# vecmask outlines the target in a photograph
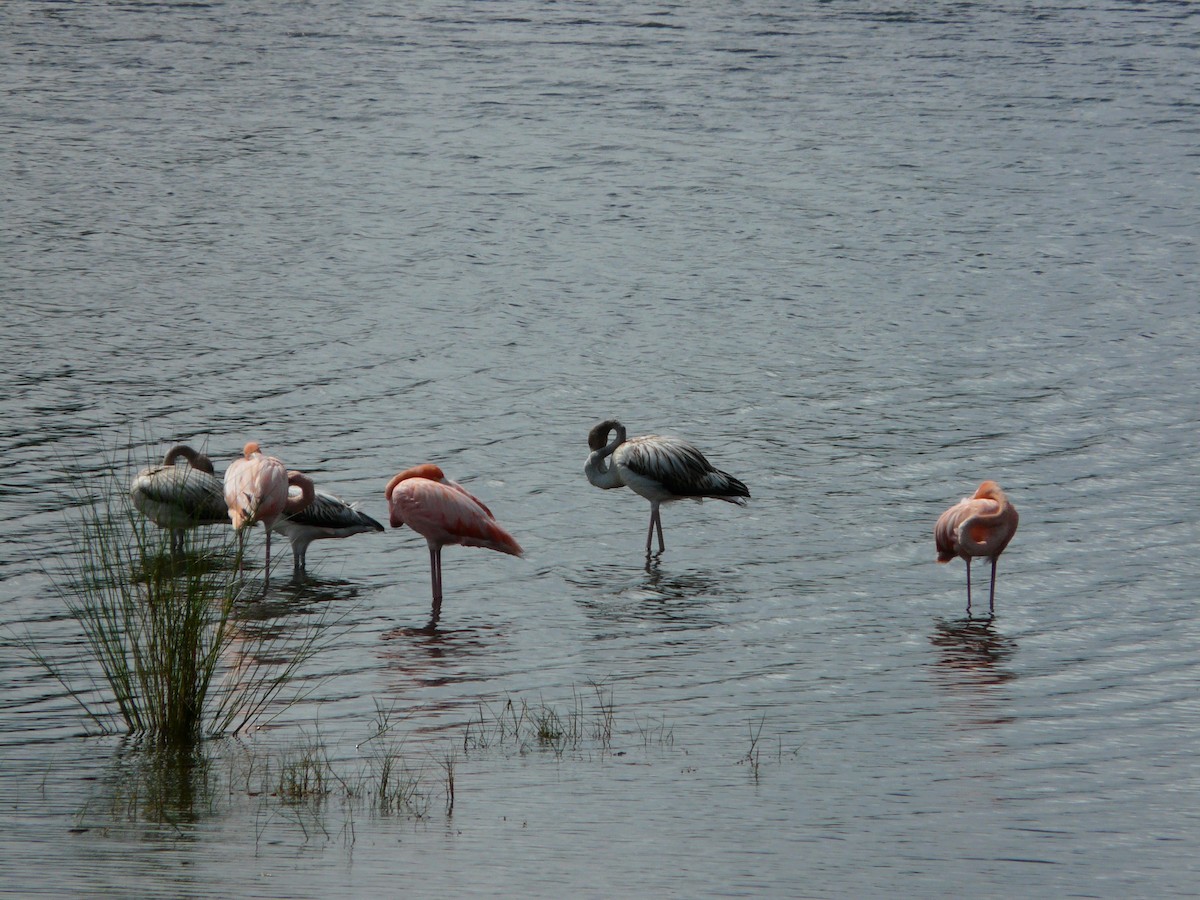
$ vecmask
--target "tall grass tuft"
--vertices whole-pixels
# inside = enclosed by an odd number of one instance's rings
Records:
[[[210,527],[189,530],[187,551],[172,554],[169,533],[143,518],[132,505],[126,487],[112,475],[72,481],[91,484],[98,493],[81,497],[67,524],[72,544],[64,570],[50,577],[68,612],[80,622],[89,658],[70,669],[49,659],[30,638],[27,643],[35,658],[59,680],[103,733],[127,732],[161,746],[182,745],[201,737],[238,732],[256,719],[292,680],[297,668],[316,651],[322,623],[309,626],[286,650],[280,645],[286,638],[276,630],[243,628],[238,605],[248,593],[247,582],[238,575],[237,541],[232,528]]]

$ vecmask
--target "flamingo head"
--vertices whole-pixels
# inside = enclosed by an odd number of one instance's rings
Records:
[[[385,493],[386,499],[390,502],[395,488],[403,481],[413,478],[421,478],[442,483],[446,483],[444,472],[435,464],[424,463],[410,468],[401,472],[392,478],[387,485]]]
[[[617,431],[619,443],[624,440],[625,429],[620,422],[614,419],[610,419],[602,422],[593,427],[589,433],[588,439],[589,449],[594,452],[605,448],[608,443],[608,436],[613,430]]]
[[[215,474],[213,464],[206,454],[196,451],[186,444],[180,444],[173,447],[165,456],[163,465],[170,466],[176,464],[177,460],[181,458],[185,459],[192,468],[211,474]]]
[[[255,441],[247,442],[243,449],[243,454],[245,459],[251,459],[254,455],[262,453],[261,451],[259,443]]]
[[[991,480],[985,480],[979,486],[972,499],[988,499],[997,501],[1003,503],[1006,498],[1004,493],[998,484]]]
[[[389,504],[390,518],[390,524],[395,528],[401,527],[404,523],[400,515],[399,505],[391,503],[394,490],[403,481],[414,478],[420,478],[447,484],[443,471],[436,464],[424,463],[407,469],[394,476],[389,482],[386,488],[385,495]]]

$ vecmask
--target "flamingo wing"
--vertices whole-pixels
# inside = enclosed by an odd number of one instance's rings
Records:
[[[398,484],[391,495],[390,504],[392,526],[407,524],[433,544],[439,545],[450,544],[483,547],[520,556],[523,551],[514,538],[497,523],[486,506],[459,486],[415,477],[406,479]]]
[[[489,508],[478,498],[465,489],[461,484],[444,478],[441,483],[452,488],[460,493],[482,509],[486,515],[494,521],[495,517]]]
[[[212,475],[199,469],[170,465],[142,470],[134,479],[130,491],[135,507],[161,527],[175,528],[222,523],[229,520],[222,496],[221,482]]]
[[[977,521],[980,517],[994,517],[1002,510],[1002,504],[993,498],[965,498],[942,513],[935,526],[935,538],[939,562],[947,562],[959,555],[990,556],[998,554],[1011,536],[1007,536],[999,548],[992,550],[999,533],[994,524]]]
[[[384,531],[383,526],[371,517],[355,509],[352,505],[325,491],[317,490],[312,503],[297,512],[287,515],[281,522],[288,521],[300,525],[337,530],[354,528],[366,531]],[[300,497],[300,491],[297,487],[289,490],[289,497]]]
[[[622,444],[618,451],[618,465],[626,469],[635,476],[655,482],[675,498],[718,498],[741,504],[749,497],[749,491],[745,484],[735,477],[715,468],[693,444],[681,439],[654,435],[631,439]]]

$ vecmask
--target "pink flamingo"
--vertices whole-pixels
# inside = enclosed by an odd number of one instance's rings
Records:
[[[968,615],[971,607],[971,592],[970,569],[972,559],[976,557],[990,558],[992,564],[989,609],[994,612],[994,592],[998,557],[1016,533],[1019,517],[1017,512],[997,483],[989,480],[981,483],[973,497],[963,499],[942,513],[935,526],[935,538],[939,563],[946,563],[957,556],[963,558],[967,565]]]
[[[261,454],[259,443],[251,441],[245,445],[242,458],[231,463],[224,476],[224,494],[230,519],[242,542],[245,528],[262,521],[266,532],[266,563],[264,583],[269,585],[271,532],[273,526],[280,517],[298,512],[312,503],[315,496],[314,484],[308,477],[297,471],[288,471],[279,459]],[[298,487],[301,492],[299,497],[291,498],[288,491],[289,485]]]
[[[432,464],[422,464],[399,473],[387,484],[386,493],[392,527],[398,528],[406,524],[426,538],[430,554],[433,608],[430,626],[436,625],[440,612],[442,596],[441,548],[447,544],[482,547],[521,557],[523,552],[516,540],[498,524],[488,507],[458,484],[447,479],[439,467]]]

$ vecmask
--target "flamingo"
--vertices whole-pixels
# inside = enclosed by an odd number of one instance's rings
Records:
[[[963,558],[967,566],[968,614],[971,606],[971,590],[970,571],[972,559],[976,557],[990,558],[992,564],[989,603],[989,610],[994,612],[994,595],[997,559],[1016,533],[1019,519],[1017,511],[996,482],[987,480],[980,484],[973,497],[964,498],[941,514],[936,523],[934,531],[939,563],[946,563],[957,556]]]
[[[298,471],[288,471],[280,459],[262,455],[259,443],[251,441],[244,446],[243,457],[230,464],[224,478],[224,497],[228,510],[228,515],[239,535],[239,542],[243,537],[243,529],[262,521],[266,531],[266,564],[264,582],[269,585],[271,532],[272,527],[281,516],[297,513],[314,501],[315,491],[312,480]],[[297,498],[289,497],[289,486],[300,487],[301,495]]]
[[[281,517],[272,526],[273,530],[286,536],[291,544],[294,560],[294,572],[304,572],[306,565],[306,549],[312,541],[320,539],[343,538],[362,533],[384,531],[384,526],[339,498],[317,488],[312,503],[295,513]]]
[[[186,529],[201,525],[220,524],[228,520],[221,484],[208,457],[181,443],[166,452],[163,464],[142,469],[131,482],[130,495],[135,507],[158,526],[171,531],[171,549],[173,554],[183,553]],[[176,466],[178,459],[185,459],[188,465]]]
[[[683,499],[718,499],[744,506],[750,496],[747,486],[737,478],[712,466],[695,446],[683,439],[656,435],[649,435],[627,439],[625,426],[615,420],[605,420],[590,430],[588,441],[591,451],[584,470],[590,483],[604,490],[627,486],[651,502],[651,515],[646,545],[647,556],[651,555],[651,541],[657,530],[659,554],[665,550],[660,517],[660,504]],[[609,434],[615,431],[615,439],[609,442]],[[605,460],[611,456],[611,462],[606,465]]]
[[[392,528],[398,528],[406,524],[426,538],[430,555],[433,604],[431,626],[436,625],[440,612],[442,596],[441,548],[447,544],[482,547],[521,557],[523,550],[515,539],[499,525],[488,507],[459,484],[447,479],[440,467],[427,463],[399,472],[387,485],[386,492]]]

